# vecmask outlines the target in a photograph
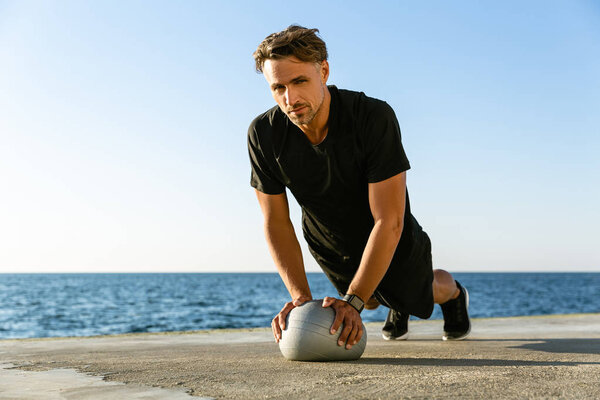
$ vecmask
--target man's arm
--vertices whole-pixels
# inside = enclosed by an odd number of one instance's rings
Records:
[[[369,184],[369,202],[374,221],[374,225],[363,253],[360,266],[349,287],[348,293],[357,295],[365,301],[369,299],[387,271],[403,231],[403,225],[405,209],[406,179],[406,172],[403,172],[383,181]]]
[[[383,181],[369,184],[369,202],[374,221],[374,225],[365,248],[359,268],[349,286],[348,294],[355,294],[366,302],[371,296],[387,271],[401,236],[403,228],[405,205],[406,181],[406,171]],[[336,309],[336,319],[332,327],[332,331],[336,331],[343,321],[344,327],[338,341],[343,343],[347,340],[350,345],[358,342],[362,335],[362,329],[360,315],[350,306],[345,306],[338,311],[337,306],[340,302],[327,297],[324,306],[331,305]]]
[[[293,301],[287,303],[272,322],[273,334],[278,342],[281,337],[281,330],[285,328],[286,317],[290,310],[304,302],[312,299],[304,267],[302,253],[293,226],[289,217],[289,208],[286,193],[271,195],[255,190],[264,218],[264,232],[271,255],[281,277]]]

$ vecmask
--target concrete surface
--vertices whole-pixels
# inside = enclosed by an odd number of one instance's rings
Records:
[[[313,363],[285,361],[267,329],[214,331],[161,334],[144,334],[83,338],[0,340],[0,399],[181,399],[194,397],[233,399],[366,399],[411,398],[524,399],[529,398],[600,399],[600,314],[558,316],[476,319],[469,340],[458,342],[441,342],[442,321],[411,321],[409,341],[387,342],[380,337],[381,324],[368,324],[369,341],[363,357],[358,361]]]

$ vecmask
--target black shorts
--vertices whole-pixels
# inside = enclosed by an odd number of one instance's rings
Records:
[[[430,317],[433,311],[433,276],[431,246],[431,242],[427,234],[423,231],[418,232],[423,236],[416,242],[421,242],[422,246],[417,246],[403,262],[397,262],[395,256],[385,275],[373,294],[376,299],[383,305],[394,310],[426,319]],[[340,274],[342,270],[339,265],[331,265],[313,253],[317,261],[329,279],[338,291],[341,296],[345,295],[356,271],[358,266],[345,266],[346,274]]]

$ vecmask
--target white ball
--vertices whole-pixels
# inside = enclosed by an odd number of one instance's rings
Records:
[[[282,331],[282,335],[279,345],[280,350],[286,359],[301,361],[328,361],[355,360],[361,357],[366,346],[367,338],[367,333],[363,323],[363,334],[361,340],[349,350],[336,344],[343,327],[343,324],[334,335],[329,332],[335,318],[335,310],[330,307],[322,308],[322,300],[313,300],[291,310],[286,319],[286,329]]]

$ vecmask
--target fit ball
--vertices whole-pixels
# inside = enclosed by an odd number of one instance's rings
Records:
[[[342,324],[335,334],[330,334],[330,329],[335,317],[335,310],[330,307],[322,308],[322,300],[313,300],[291,310],[286,318],[286,329],[282,331],[282,336],[279,342],[280,351],[286,359],[300,361],[331,361],[354,360],[359,359],[363,353],[366,346],[367,338],[366,330],[363,323],[363,334],[361,340],[349,350],[336,344],[343,327]]]

